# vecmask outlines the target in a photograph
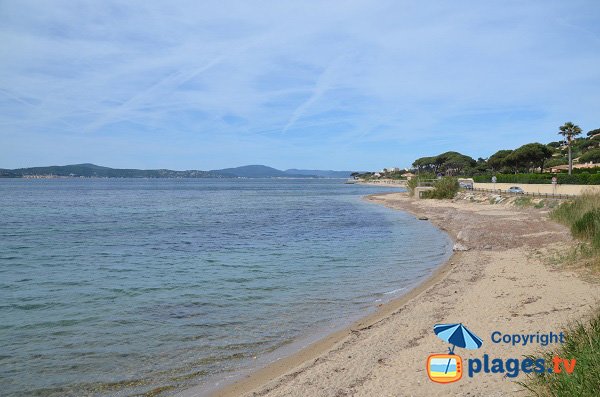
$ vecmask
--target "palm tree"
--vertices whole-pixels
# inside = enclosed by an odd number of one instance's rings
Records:
[[[568,147],[568,163],[569,165],[568,170],[568,174],[571,175],[572,173],[572,163],[571,144],[574,136],[581,134],[582,130],[579,126],[575,125],[571,122],[566,122],[565,124],[559,127],[560,131],[559,134],[566,138]]]

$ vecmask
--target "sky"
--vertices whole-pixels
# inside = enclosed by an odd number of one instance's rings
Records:
[[[586,132],[600,127],[600,1],[404,1],[396,0],[340,1],[156,1],[0,0],[0,168],[91,163],[113,167],[189,169],[205,170],[260,163],[282,169],[292,168],[360,170],[410,166],[415,158],[453,150],[478,158],[535,141],[546,143],[558,139],[558,126],[572,120]]]

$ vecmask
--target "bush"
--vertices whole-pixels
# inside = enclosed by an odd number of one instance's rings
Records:
[[[515,206],[522,207],[526,207],[532,205],[532,202],[530,197],[519,197],[515,199],[514,204]]]
[[[600,193],[584,193],[584,194],[570,201],[563,203],[551,213],[551,217],[555,220],[566,225],[570,226],[588,212],[600,209]]]
[[[565,342],[555,351],[548,351],[544,354],[545,360],[552,360],[553,356],[558,356],[576,360],[577,369],[571,374],[539,373],[531,374],[526,382],[518,382],[537,396],[583,396],[597,396],[600,388],[600,310],[591,319],[587,325],[577,324],[565,333]],[[600,264],[600,193],[586,193],[569,202],[563,203],[550,214],[552,218],[570,227],[573,236],[592,243],[588,245],[582,245],[581,253],[592,259],[592,266]]]
[[[570,227],[572,235],[592,244],[582,250],[592,260],[591,267],[600,266],[600,193],[586,193],[568,202],[562,204],[550,213],[553,219]]]
[[[537,174],[534,173],[530,174],[496,174],[497,182],[500,183],[519,183],[538,184],[551,183],[552,175],[550,174]],[[476,176],[473,178],[475,182],[487,183],[491,183],[492,174],[483,176]]]
[[[458,179],[453,177],[444,177],[437,180],[434,184],[434,189],[428,192],[424,192],[424,198],[443,199],[451,199],[455,196],[459,189]]]
[[[592,241],[593,245],[600,248],[600,208],[596,208],[585,213],[571,225],[571,233],[578,238]]]
[[[519,383],[538,396],[575,396],[588,397],[597,396],[600,389],[600,344],[600,311],[592,317],[588,325],[580,324],[565,332],[565,342],[555,351],[550,351],[543,354],[546,361],[550,363],[554,356],[572,359],[576,359],[576,369],[571,375],[564,372],[559,374],[539,373],[531,374],[528,382]]]
[[[550,184],[553,174],[546,173],[544,174],[539,174],[532,173],[528,174],[496,174],[497,183],[509,183],[544,184]],[[594,185],[600,184],[600,173],[592,173],[579,170],[578,172],[571,175],[564,173],[556,174],[558,184],[571,184]],[[480,175],[472,177],[475,182],[484,183],[491,183],[492,175]]]
[[[412,197],[414,196],[414,190],[418,185],[418,179],[415,177],[413,177],[413,178],[407,181],[407,187],[409,192],[409,196]]]

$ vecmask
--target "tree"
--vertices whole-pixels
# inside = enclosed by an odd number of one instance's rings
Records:
[[[555,141],[553,142],[551,142],[546,145],[550,147],[551,147],[555,149],[556,149],[560,148],[562,144],[560,143],[562,142]]]
[[[507,157],[514,151],[510,150],[499,150],[488,158],[488,164],[492,169],[492,171],[498,171],[504,167],[508,165],[506,161]]]
[[[454,175],[459,174],[464,170],[470,167],[474,167],[477,163],[474,159],[466,155],[456,152],[447,152],[431,157],[424,157],[416,159],[411,165],[420,171],[430,171],[435,173],[444,172],[449,175]]]
[[[588,137],[592,137],[596,135],[600,134],[600,128],[596,129],[595,129],[588,132],[587,135]]]
[[[553,151],[545,145],[538,143],[530,143],[522,146],[517,149],[510,155],[515,163],[518,165],[525,165],[529,168],[539,167],[541,172],[543,172],[544,163],[548,159],[552,157]]]
[[[417,171],[432,171],[436,172],[436,167],[435,163],[436,157],[423,157],[416,159],[411,165],[417,169]]]
[[[565,124],[559,127],[560,131],[559,134],[566,138],[567,143],[568,147],[568,163],[569,161],[568,174],[571,175],[572,173],[572,160],[571,145],[573,138],[578,135],[582,132],[581,128],[571,122],[566,122]]]
[[[584,153],[600,145],[600,141],[599,140],[587,139],[587,140],[579,145],[579,149]]]
[[[458,175],[464,170],[470,167],[474,167],[477,163],[472,157],[457,152],[449,151],[441,154],[437,156],[436,160],[436,164],[439,164],[437,171],[444,172],[448,175]]]
[[[600,163],[600,149],[592,149],[587,152],[580,157],[579,160],[580,163],[588,163],[586,162]]]

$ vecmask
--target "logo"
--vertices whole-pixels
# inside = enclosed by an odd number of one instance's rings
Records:
[[[461,323],[457,324],[437,324],[432,328],[437,337],[450,344],[447,354],[432,354],[427,359],[426,367],[429,379],[434,382],[443,384],[455,382],[461,379],[464,371],[470,379],[478,374],[497,374],[510,378],[515,378],[522,373],[555,374],[564,373],[570,376],[574,371],[577,359],[555,356],[549,361],[545,357],[537,358],[527,357],[523,359],[515,358],[495,358],[485,354],[480,358],[468,358],[463,366],[463,359],[458,355],[454,353],[456,347],[474,350],[479,349],[483,343],[481,339]],[[493,331],[490,340],[495,344],[501,343],[517,348],[528,345],[537,344],[544,346],[551,344],[565,343],[563,332],[557,333],[553,332],[529,334],[504,334],[498,331]]]
[[[462,359],[460,356],[452,354],[433,354],[428,357],[427,364],[428,376],[433,382],[442,383],[449,383],[457,381],[462,378]]]
[[[459,324],[438,324],[434,326],[434,332],[439,338],[452,345],[452,347],[448,347],[448,354],[433,354],[428,357],[426,366],[428,375],[433,382],[442,383],[449,383],[458,381],[462,378],[463,370],[462,358],[454,353],[456,347],[471,349],[478,349],[483,343],[481,339],[461,323]]]

